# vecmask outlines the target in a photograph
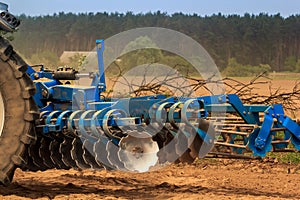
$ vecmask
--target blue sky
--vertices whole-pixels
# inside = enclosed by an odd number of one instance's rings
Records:
[[[274,14],[281,13],[281,15],[286,17],[292,14],[300,14],[300,0],[1,0],[9,5],[9,10],[14,14],[18,15],[23,13],[34,16],[39,15],[44,15],[56,13],[63,11],[76,13],[83,12],[115,12],[115,11],[123,13],[130,11],[137,13],[145,13],[150,11],[154,12],[159,10],[171,14],[175,12],[180,12],[192,14],[196,13],[202,16],[220,12],[224,14],[243,14],[247,12],[257,14],[262,12],[265,13]]]

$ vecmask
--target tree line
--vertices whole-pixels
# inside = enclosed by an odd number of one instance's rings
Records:
[[[96,39],[103,38],[108,38],[113,35],[130,29],[142,27],[162,27],[172,29],[183,33],[191,37],[201,44],[208,52],[222,71],[228,66],[230,60],[235,59],[238,64],[252,66],[269,65],[272,71],[300,71],[300,15],[292,15],[285,18],[278,14],[274,15],[264,14],[255,15],[246,13],[242,16],[238,15],[222,15],[221,13],[208,16],[200,16],[196,14],[190,15],[189,14],[177,13],[170,15],[159,11],[154,13],[138,14],[133,14],[132,12],[122,13],[82,13],[78,14],[68,13],[61,13],[50,15],[33,17],[24,15],[18,16],[21,20],[21,25],[18,31],[12,35],[14,38],[13,43],[17,50],[27,58],[37,58],[38,55],[45,54],[49,57],[59,57],[65,50],[72,51],[88,51],[94,48]]]

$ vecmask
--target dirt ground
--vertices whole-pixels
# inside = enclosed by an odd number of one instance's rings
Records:
[[[259,199],[263,200],[268,199],[300,199],[300,173],[295,165],[281,164],[271,161],[247,160],[205,159],[196,161],[193,165],[178,164],[174,164],[157,171],[139,174],[114,171],[87,171],[81,172],[72,170],[68,171],[60,170],[52,170],[34,173],[17,170],[13,184],[8,187],[0,186],[0,199],[90,199],[193,199]]]

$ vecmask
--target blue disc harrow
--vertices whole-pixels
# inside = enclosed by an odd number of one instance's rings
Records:
[[[9,42],[0,37],[0,172],[0,183],[7,185],[12,179],[14,171],[17,167],[30,171],[53,169],[97,169],[118,170],[136,172],[144,172],[156,169],[169,163],[192,163],[197,157],[202,158],[206,156],[221,157],[264,157],[269,152],[300,151],[300,125],[294,120],[285,115],[282,104],[266,105],[244,105],[238,96],[234,94],[228,94],[194,97],[170,97],[163,95],[158,95],[113,99],[105,96],[106,86],[103,60],[104,40],[96,40],[96,49],[98,57],[98,71],[82,74],[72,68],[59,68],[55,71],[45,69],[43,65],[37,66],[28,66],[15,52]],[[6,31],[12,31],[19,25],[19,21],[9,13],[5,4],[1,4],[0,8],[4,9],[0,19],[2,29]],[[88,77],[92,82],[90,86],[71,85],[72,81]]]

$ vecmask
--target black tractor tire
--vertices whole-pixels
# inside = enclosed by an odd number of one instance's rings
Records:
[[[33,82],[26,73],[27,68],[28,66],[22,59],[13,49],[9,42],[1,37],[0,38],[0,94],[2,97],[0,104],[0,129],[0,184],[6,185],[10,184],[13,178],[14,172],[17,167],[26,165],[25,153],[28,145],[35,141],[36,136],[34,127],[35,121],[39,116],[38,109],[32,97],[35,92],[35,87]]]

